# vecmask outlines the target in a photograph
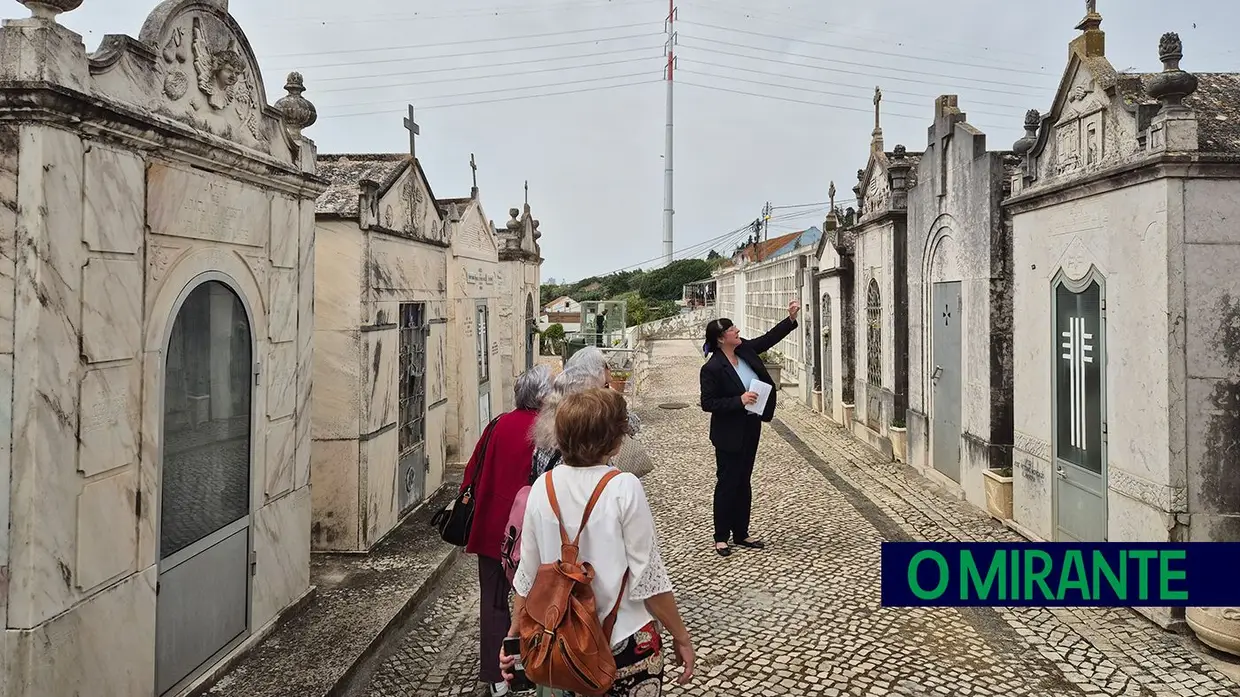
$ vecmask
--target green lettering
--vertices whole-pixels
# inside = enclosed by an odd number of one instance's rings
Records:
[[[997,580],[999,599],[1004,601],[1006,593],[1005,585],[1006,571],[1006,550],[998,550],[991,560],[984,580],[982,580],[975,560],[971,552],[966,550],[962,552],[961,565],[960,599],[969,600],[969,591],[971,587],[977,589],[976,597],[980,600],[985,600],[989,598],[992,587]]]
[[[1092,557],[1093,598],[1102,599],[1101,582],[1104,575],[1119,601],[1126,601],[1128,597],[1127,588],[1127,551],[1121,551],[1120,556],[1118,577],[1106,556],[1099,550],[1094,550]]]
[[[1171,570],[1169,562],[1173,559],[1182,560],[1186,558],[1186,550],[1164,550],[1159,553],[1160,569],[1160,600],[1166,601],[1170,600],[1181,601],[1188,599],[1188,592],[1184,590],[1170,590],[1169,581],[1185,581],[1187,575],[1185,570]]]
[[[1024,552],[1024,600],[1030,600],[1034,598],[1033,587],[1036,583],[1041,589],[1042,599],[1047,600],[1055,599],[1055,595],[1051,591],[1045,580],[1051,574],[1051,556],[1044,551],[1033,549]],[[1041,562],[1041,569],[1034,570],[1034,560]]]
[[[1012,550],[1010,557],[1010,591],[1008,599],[1015,600],[1019,598],[1020,578],[1020,552],[1017,550]]]
[[[907,574],[909,587],[915,596],[922,600],[936,600],[944,593],[949,582],[949,575],[948,564],[942,555],[932,550],[924,550],[917,553],[910,562]],[[918,569],[921,562],[931,560],[938,566],[939,574],[939,582],[932,591],[925,590],[918,581]]]
[[[1074,590],[1080,593],[1082,600],[1090,600],[1088,583],[1084,567],[1083,559],[1080,550],[1069,550],[1065,555],[1064,564],[1061,570],[1057,596],[1056,600],[1060,601],[1064,600],[1067,591]]]
[[[1130,559],[1134,559],[1138,561],[1138,598],[1141,600],[1149,600],[1150,573],[1149,564],[1157,555],[1156,550],[1131,550],[1127,553]]]

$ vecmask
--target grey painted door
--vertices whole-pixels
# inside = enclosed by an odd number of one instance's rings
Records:
[[[251,330],[246,310],[232,290],[218,281],[208,281],[190,292],[178,312],[166,352],[160,488],[160,552],[156,613],[156,692],[162,696],[202,671],[248,633],[251,564],[250,517],[251,404],[254,371]]]
[[[832,323],[831,300],[830,295],[824,295],[822,299],[821,321],[822,341],[822,365],[820,369],[822,377],[823,411],[834,418],[833,379],[833,372],[834,364],[832,350]]]
[[[932,407],[931,448],[932,467],[957,482],[961,480],[960,445],[962,426],[962,412],[961,403],[962,387],[961,282],[956,282],[933,283],[930,311],[932,354],[931,378],[933,397]]]
[[[1054,503],[1056,539],[1063,541],[1106,541],[1105,472],[1106,428],[1104,417],[1104,389],[1105,361],[1101,286],[1095,279],[1078,292],[1065,284],[1055,287],[1055,377]]]

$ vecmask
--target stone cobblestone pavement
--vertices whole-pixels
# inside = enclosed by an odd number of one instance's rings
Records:
[[[697,373],[702,360],[692,342],[665,341],[654,344],[651,379],[638,407],[645,425],[641,438],[659,465],[644,481],[657,520],[663,555],[677,587],[677,596],[699,652],[698,676],[688,687],[667,682],[666,695],[909,695],[1129,695],[1142,697],[1240,695],[1238,686],[1191,651],[1183,638],[1164,632],[1127,610],[946,608],[904,609],[879,607],[879,544],[884,540],[1017,540],[1016,536],[962,502],[945,497],[902,465],[887,462],[843,431],[783,395],[777,421],[765,429],[755,474],[754,532],[769,543],[765,551],[738,549],[726,560],[712,552],[710,511],[714,473],[713,453],[706,436],[707,417],[696,407]],[[473,560],[466,558],[377,672],[367,696],[476,694],[477,593]],[[692,406],[675,410],[658,408],[674,401]]]

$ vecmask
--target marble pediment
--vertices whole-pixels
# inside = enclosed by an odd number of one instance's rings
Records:
[[[891,190],[884,156],[877,154],[872,155],[862,183],[863,201],[861,214],[863,218],[889,211],[891,203]]]
[[[458,255],[481,259],[494,260],[498,259],[498,244],[493,227],[483,212],[479,204],[475,200],[463,212],[460,219],[456,224],[457,233],[453,235],[452,242],[453,252]]]
[[[261,72],[248,39],[228,10],[227,0],[166,0],[151,12],[137,39],[112,34],[104,38],[98,50],[89,57],[94,94],[109,100],[125,102],[159,116],[163,116],[290,164],[295,163],[296,147],[279,110],[268,104]]]
[[[419,167],[409,166],[383,194],[379,203],[379,223],[382,228],[416,238],[439,243],[447,243],[447,227],[434,200],[433,194],[421,174]]]

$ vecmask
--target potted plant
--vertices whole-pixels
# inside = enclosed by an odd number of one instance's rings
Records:
[[[907,430],[904,418],[897,417],[893,419],[889,429],[889,436],[892,444],[893,452],[893,456],[896,461],[907,463]]]
[[[1011,467],[997,468],[983,470],[987,508],[991,516],[1003,520],[1011,520],[1013,504],[1013,471]]]
[[[610,385],[611,389],[615,390],[622,393],[626,392],[627,383],[631,375],[630,371],[622,370],[613,370],[611,373]]]
[[[783,358],[782,354],[774,350],[770,350],[759,355],[771,377],[774,386],[778,389],[781,385],[781,381],[783,362]]]

